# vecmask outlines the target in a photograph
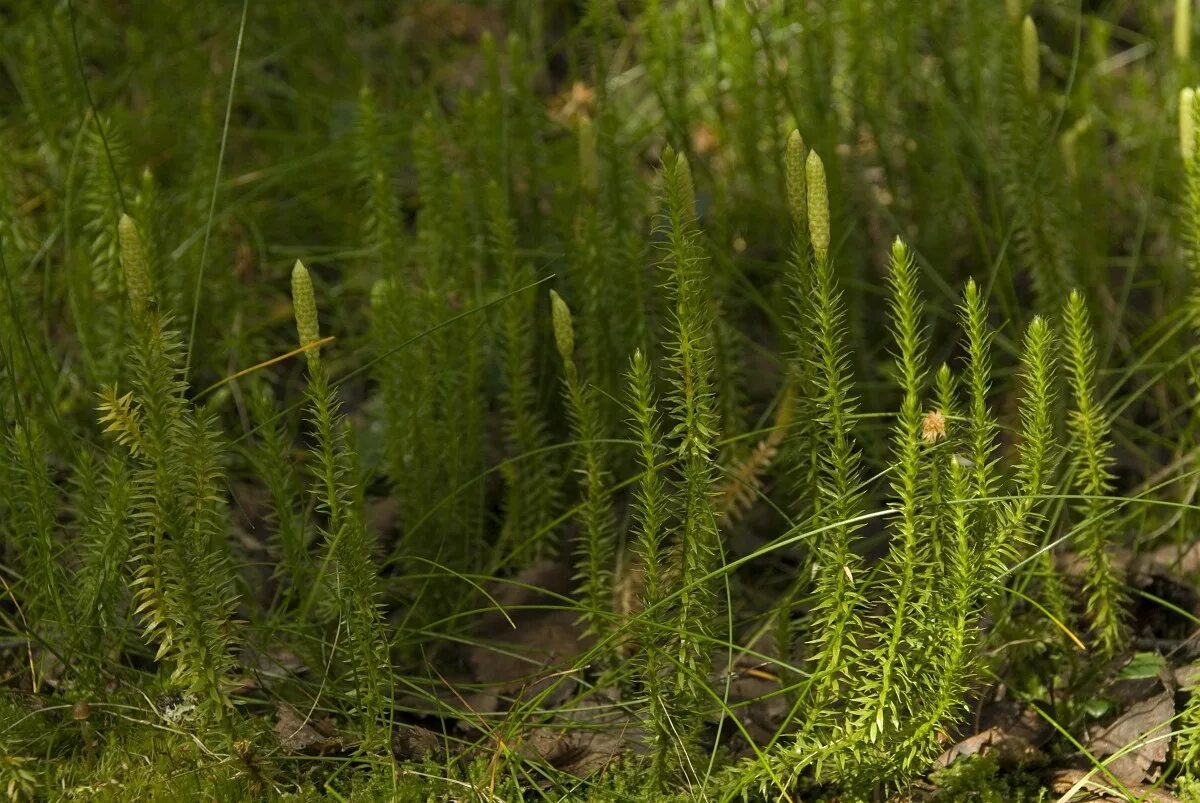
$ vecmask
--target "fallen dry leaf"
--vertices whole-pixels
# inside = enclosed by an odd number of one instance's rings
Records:
[[[992,727],[958,742],[936,759],[936,765],[946,767],[959,758],[984,753],[997,756],[1001,764],[1008,765],[1017,765],[1036,762],[1045,758],[1044,754],[1035,746],[1029,743],[1022,735],[1007,731],[999,727]]]
[[[1089,728],[1085,746],[1090,753],[1097,758],[1113,757],[1106,763],[1107,770],[1124,783],[1134,784],[1155,780],[1167,758],[1170,739],[1170,721],[1175,716],[1174,691],[1167,689],[1154,696],[1134,703],[1108,725]]]
[[[276,707],[276,723],[273,729],[283,748],[291,753],[310,754],[323,754],[340,750],[343,746],[340,738],[328,732],[324,732],[311,722],[305,721],[293,707],[285,703],[278,703]]]
[[[563,564],[542,562],[520,573],[509,582],[489,590],[500,609],[491,611],[481,617],[478,632],[479,643],[469,649],[467,659],[475,679],[501,696],[514,695],[521,700],[541,694],[550,685],[557,684],[554,691],[543,702],[550,707],[572,693],[575,683],[561,674],[573,666],[577,657],[591,647],[594,640],[585,634],[574,611],[561,610],[562,599],[556,595],[568,593],[571,588],[571,570]]]
[[[525,758],[545,761],[560,770],[582,778],[605,768],[626,753],[643,751],[645,735],[641,727],[624,712],[619,709],[603,705],[604,701],[591,698],[584,707],[567,710],[542,726],[529,729],[522,736],[518,751]]]
[[[1055,803],[1066,803],[1077,800],[1102,800],[1125,801],[1130,799],[1118,790],[1112,788],[1111,781],[1101,774],[1074,769],[1054,771],[1050,785],[1051,790],[1062,795]],[[1166,792],[1136,783],[1127,783],[1126,790],[1137,800],[1146,803],[1184,803],[1180,799]]]
[[[985,724],[982,730],[963,739],[946,750],[935,762],[935,766],[946,767],[959,758],[979,754],[992,755],[1002,766],[1017,766],[1042,762],[1046,758],[1040,747],[1052,733],[1050,727],[1035,710],[1018,706],[1008,701],[994,701],[984,708],[984,717],[993,724]]]
[[[414,725],[397,723],[393,726],[392,737],[392,753],[397,759],[422,761],[441,756],[443,745],[442,739],[436,732]]]
[[[1191,692],[1195,691],[1200,685],[1200,661],[1196,661],[1174,668],[1174,680],[1179,689]]]

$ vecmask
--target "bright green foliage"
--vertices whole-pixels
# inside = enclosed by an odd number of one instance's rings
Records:
[[[689,164],[684,156],[666,153],[662,170],[662,214],[658,226],[666,241],[662,259],[666,288],[672,303],[672,325],[669,345],[670,387],[668,398],[674,424],[667,437],[679,460],[673,493],[677,508],[675,577],[680,601],[673,624],[678,634],[673,659],[676,663],[672,688],[666,691],[675,704],[677,738],[686,746],[696,737],[709,667],[707,637],[713,632],[716,598],[713,574],[720,562],[720,548],[712,500],[716,478],[715,443],[717,436],[711,315],[706,306],[708,296],[703,256],[696,240],[695,200]]]
[[[1109,552],[1114,524],[1113,515],[1114,502],[1110,498],[1113,488],[1111,445],[1108,418],[1098,398],[1096,383],[1096,357],[1091,327],[1082,296],[1076,290],[1068,299],[1063,313],[1066,347],[1066,359],[1072,402],[1068,425],[1075,447],[1071,468],[1073,488],[1079,496],[1075,537],[1088,564],[1084,585],[1086,611],[1097,649],[1103,655],[1111,655],[1122,647],[1126,638],[1125,621],[1125,594],[1121,578]]]
[[[992,382],[991,341],[987,308],[976,285],[968,281],[959,310],[964,339],[965,415],[950,367],[940,367],[932,392],[937,405],[923,412],[925,339],[916,269],[908,248],[899,240],[893,245],[890,282],[897,379],[904,391],[894,437],[892,542],[877,579],[864,570],[844,541],[861,512],[861,480],[854,480],[858,458],[847,435],[854,404],[841,347],[837,294],[827,264],[814,257],[813,303],[817,311],[810,339],[822,360],[812,372],[814,387],[825,389],[814,408],[819,410],[819,501],[813,531],[816,536],[812,615],[803,625],[810,634],[814,663],[811,677],[801,680],[800,739],[789,748],[772,753],[770,764],[784,780],[809,767],[852,788],[864,789],[920,771],[940,750],[939,734],[964,715],[964,701],[980,670],[980,624],[985,606],[1034,525],[1050,469],[1053,354],[1049,330],[1042,318],[1033,319],[1023,356],[1022,438],[1011,501],[1004,501],[994,422],[988,401]],[[821,186],[810,170],[809,186]]]
[[[908,717],[914,698],[912,684],[916,676],[910,663],[920,654],[914,641],[916,624],[925,612],[918,609],[921,550],[920,511],[922,488],[922,419],[921,395],[924,381],[925,334],[915,265],[908,247],[898,238],[892,247],[889,275],[891,324],[896,346],[896,378],[904,394],[893,432],[894,473],[891,483],[898,515],[893,549],[885,566],[887,609],[879,621],[882,643],[875,656],[880,660],[866,662],[860,700],[863,722],[854,725],[865,729],[874,743],[899,727],[901,719]]]
[[[1022,387],[1023,395],[1020,412],[1022,438],[1018,476],[1022,496],[1014,502],[1017,519],[1024,520],[1037,505],[1039,496],[1047,491],[1054,467],[1054,456],[1052,452],[1055,436],[1052,414],[1055,396],[1056,345],[1053,333],[1044,318],[1034,317],[1025,333],[1022,351]]]
[[[998,486],[997,460],[995,455],[998,427],[992,416],[990,401],[992,368],[991,349],[993,334],[989,329],[986,304],[976,283],[968,280],[959,310],[961,326],[965,334],[964,350],[966,354],[965,386],[968,399],[968,433],[966,438],[967,462],[971,466],[969,486],[971,497],[980,500],[973,511],[974,537],[967,540],[982,545],[981,552],[993,572],[999,573],[1015,553],[1014,545],[1001,522],[1000,505],[992,499],[996,494]],[[964,498],[963,494],[956,494],[954,498]],[[959,523],[954,521],[956,531]]]
[[[788,302],[788,336],[792,379],[802,391],[795,403],[797,423],[786,443],[786,455],[793,479],[797,507],[803,510],[815,507],[813,492],[818,459],[815,423],[818,413],[814,403],[817,391],[812,372],[816,357],[808,328],[814,316],[812,284],[811,247],[808,224],[808,194],[806,174],[808,152],[800,132],[795,130],[789,137],[785,154],[786,194],[792,227],[792,238],[788,264],[787,286]],[[790,651],[790,638],[785,637],[780,645],[782,654]],[[782,614],[790,618],[789,605],[785,605]],[[784,625],[782,635],[787,635],[788,626]],[[791,602],[791,594],[784,602]]]
[[[814,150],[808,154],[805,180],[809,228],[812,238],[811,286],[796,290],[807,294],[813,312],[803,339],[813,344],[812,364],[807,366],[814,411],[815,509],[811,527],[821,533],[813,551],[813,581],[809,628],[816,638],[811,665],[813,679],[804,700],[810,719],[801,738],[819,741],[829,739],[838,717],[832,703],[842,698],[849,658],[855,654],[862,627],[861,562],[853,548],[858,525],[853,521],[863,513],[858,451],[853,440],[852,421],[857,408],[845,342],[844,308],[829,255],[829,211],[823,164]]]
[[[1137,637],[1187,638],[1187,562],[1161,564],[1195,547],[1200,238],[1200,166],[1191,3],[1006,3],[792,2],[248,2],[246,16],[215,3],[93,4],[15,0],[4,7],[0,139],[0,796],[35,799],[707,801],[906,798],[939,754],[1002,706],[1034,706],[1063,730],[1042,746],[1049,763],[1025,773],[978,757],[930,778],[945,799],[1025,800],[1095,732],[1094,704]],[[1188,689],[1159,787],[1184,798],[1200,778],[1200,696]],[[1143,574],[1120,566],[1149,566],[1164,586],[1140,595]],[[1163,124],[1178,96],[1178,138]]]
[[[666,450],[661,431],[650,365],[641,351],[636,350],[627,377],[630,424],[639,446],[639,468],[641,472],[633,504],[635,549],[643,577],[643,615],[636,636],[641,652],[639,675],[645,689],[649,740],[653,753],[651,776],[647,785],[651,789],[661,788],[666,780],[666,769],[673,750],[674,735],[673,712],[664,687],[670,659],[663,651],[669,647],[667,636],[673,608],[669,606],[666,592],[673,573],[667,565],[668,553],[664,546],[671,514],[671,502],[662,472],[662,463]]]
[[[1042,496],[1051,490],[1051,480],[1058,461],[1054,449],[1056,437],[1052,418],[1055,400],[1056,345],[1054,335],[1045,319],[1039,316],[1032,320],[1025,333],[1022,351],[1022,399],[1020,413],[1022,437],[1017,475],[1019,495],[1009,503],[1004,515],[1011,524],[1011,537],[1026,539],[1039,547],[1044,540],[1045,518],[1037,511],[1045,506]],[[1061,576],[1054,566],[1054,553],[1047,548],[1037,560],[1038,580],[1043,605],[1059,622],[1069,622],[1071,618],[1065,589]],[[995,553],[988,556],[991,560],[1002,559],[1004,555]],[[996,569],[1002,569],[1003,561],[999,560]]]

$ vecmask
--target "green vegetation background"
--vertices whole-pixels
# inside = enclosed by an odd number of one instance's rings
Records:
[[[1172,563],[1182,597],[1162,600],[1131,577],[1138,556],[1187,555],[1194,536],[1200,430],[1194,417],[1200,214],[1190,3],[850,0],[687,2],[13,2],[0,9],[0,420],[0,791],[13,799],[801,799],[905,794],[999,687],[1055,728],[1039,766],[1019,770],[979,761],[922,788],[1036,800],[1053,768],[1076,762],[1132,800],[1131,784],[1081,743],[1106,685],[1136,652],[1161,652],[1156,667],[1187,663],[1195,565]],[[1170,739],[1156,782],[1184,797],[1200,783],[1200,702],[1181,694],[1177,715],[1145,739]],[[734,689],[747,676],[766,684],[752,696]]]

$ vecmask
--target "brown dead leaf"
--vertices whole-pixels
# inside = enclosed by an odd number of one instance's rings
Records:
[[[568,593],[571,586],[571,570],[563,564],[542,562],[520,573],[510,582],[498,585],[489,591],[500,608],[481,616],[477,637],[480,642],[469,649],[467,659],[475,679],[501,695],[515,695],[522,700],[543,693],[548,686],[558,684],[544,703],[551,706],[568,696],[573,688],[573,681],[562,678],[562,672],[571,668],[579,655],[589,649],[594,640],[585,634],[574,611],[560,609],[563,601],[555,595]]]
[[[1172,574],[1190,576],[1200,569],[1200,542],[1194,542],[1186,545],[1174,544],[1166,544],[1146,553],[1139,554],[1131,563],[1131,570],[1136,573],[1155,574]]]
[[[1122,782],[1134,784],[1155,780],[1167,758],[1170,739],[1170,721],[1175,716],[1174,692],[1166,688],[1160,693],[1132,704],[1108,725],[1089,728],[1085,746],[1092,755],[1098,758],[1113,757],[1106,764],[1107,769]]]
[[[397,759],[422,761],[438,757],[442,754],[443,743],[441,737],[436,733],[428,729],[413,725],[396,723],[393,727],[392,738],[392,752]]]
[[[1038,762],[1045,758],[1043,752],[1028,741],[1024,735],[994,726],[962,740],[944,752],[935,762],[937,766],[946,767],[958,758],[981,754],[995,755],[1002,765],[1019,765]]]
[[[532,731],[521,743],[519,752],[524,758],[544,761],[559,770],[584,778],[612,763],[621,754],[621,749],[627,742],[619,732],[578,730],[568,726],[567,728],[540,728]]]
[[[935,767],[947,767],[958,758],[980,754],[991,755],[1001,766],[1020,766],[1042,763],[1047,757],[1040,748],[1053,736],[1053,729],[1035,710],[1008,699],[998,698],[985,702],[978,713],[977,732],[963,738],[945,751],[935,762]]]
[[[605,768],[626,753],[643,751],[644,732],[629,716],[619,710],[600,705],[594,700],[591,705],[567,711],[541,727],[530,729],[523,736],[517,751],[525,758],[545,761],[560,770],[582,778]]]
[[[1112,789],[1110,781],[1101,774],[1075,769],[1054,771],[1050,785],[1051,790],[1064,796],[1059,799],[1059,803],[1077,800],[1103,800],[1124,801],[1130,799],[1121,794],[1113,794],[1117,791]],[[1135,799],[1147,803],[1183,803],[1180,799],[1166,792],[1136,783],[1126,783],[1126,789]],[[1080,792],[1086,793],[1086,797],[1077,797]]]
[[[273,729],[283,748],[289,752],[310,755],[321,755],[339,750],[343,747],[341,738],[330,732],[323,733],[317,726],[304,720],[293,707],[285,703],[278,703],[276,707],[277,720]]]
[[[1200,661],[1195,661],[1188,664],[1174,668],[1174,680],[1179,689],[1195,693],[1200,686]]]

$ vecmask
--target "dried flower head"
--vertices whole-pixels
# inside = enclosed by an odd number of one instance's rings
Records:
[[[945,438],[946,434],[946,420],[944,414],[937,410],[927,412],[922,421],[921,430],[921,437],[927,443],[933,444]]]

